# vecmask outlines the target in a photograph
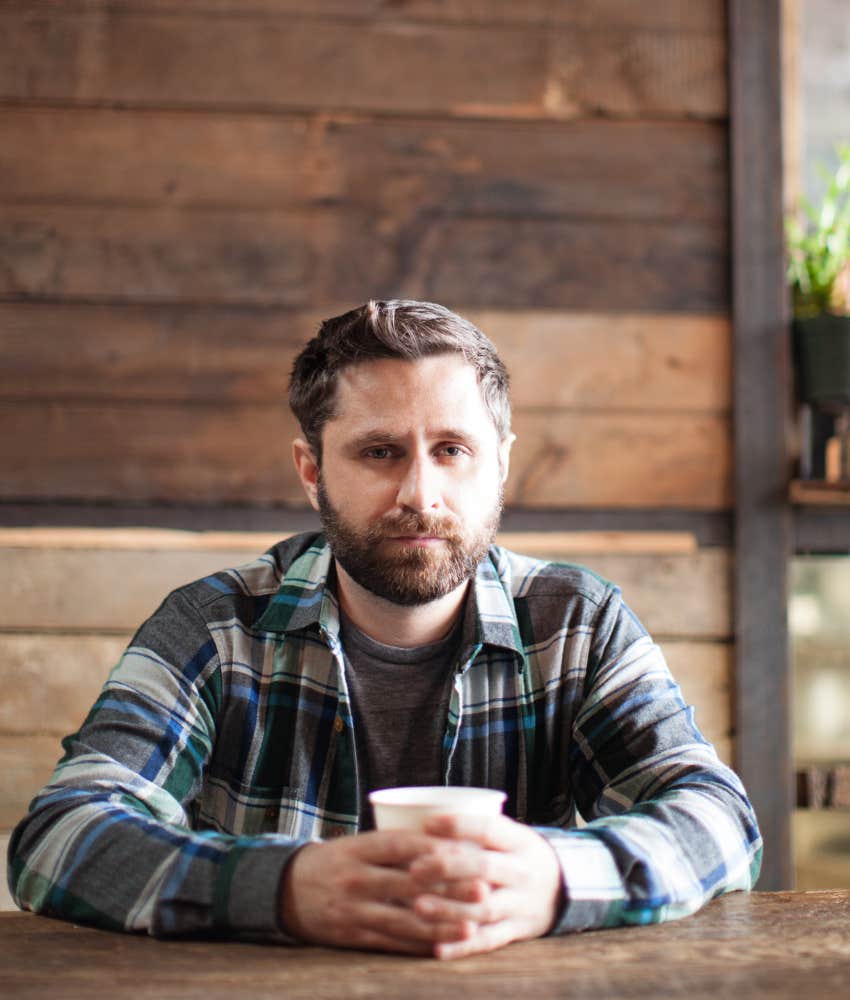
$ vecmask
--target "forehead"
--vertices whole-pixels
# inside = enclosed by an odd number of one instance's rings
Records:
[[[468,427],[470,431],[480,435],[488,424],[495,434],[495,427],[483,400],[475,369],[459,354],[440,354],[411,361],[399,359],[376,359],[349,366],[341,373],[337,387],[334,417],[328,422],[359,432],[366,426],[409,432],[440,426]]]

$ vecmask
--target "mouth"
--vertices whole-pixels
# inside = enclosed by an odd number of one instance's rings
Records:
[[[401,535],[399,536],[389,536],[387,540],[393,542],[403,545],[417,547],[424,547],[446,543],[446,539],[441,536],[431,535]]]

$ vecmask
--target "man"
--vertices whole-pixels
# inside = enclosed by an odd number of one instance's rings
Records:
[[[719,892],[750,888],[758,874],[762,841],[741,783],[698,733],[658,650],[611,585],[582,569],[522,557],[494,546],[512,441],[507,374],[491,343],[473,325],[436,304],[376,301],[326,322],[294,363],[289,399],[304,434],[294,442],[294,462],[310,502],[320,513],[325,534],[291,537],[248,566],[218,574],[175,591],[137,634],[79,732],[64,741],[65,755],[11,838],[10,883],[20,905],[57,916],[159,935],[224,934],[458,957],[542,934],[673,918],[690,913]],[[435,817],[423,833],[369,830],[368,790],[404,784],[482,785],[507,791],[506,816],[479,818]]]

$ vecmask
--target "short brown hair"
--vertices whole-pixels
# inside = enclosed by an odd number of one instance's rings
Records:
[[[502,440],[510,434],[511,412],[508,374],[491,341],[472,323],[441,305],[413,300],[372,301],[343,314],[326,320],[294,361],[289,384],[289,403],[317,460],[321,461],[321,439],[324,424],[334,416],[336,388],[340,373],[349,366],[360,362],[385,358],[396,358],[413,361],[428,356],[446,353],[460,353],[475,370],[485,405]]]

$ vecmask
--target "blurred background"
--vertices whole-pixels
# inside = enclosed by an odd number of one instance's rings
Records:
[[[504,528],[536,547],[587,563],[616,581],[664,648],[706,732],[751,786],[771,846],[762,888],[790,884],[793,790],[786,580],[797,551],[842,552],[849,542],[842,510],[807,509],[799,519],[788,500],[796,416],[788,372],[782,228],[781,92],[785,98],[786,189],[799,192],[834,128],[847,133],[848,15],[841,0],[804,3],[653,0],[125,0],[0,0],[0,415],[0,555],[7,572],[0,617],[0,831],[9,830],[57,756],[59,735],[75,727],[133,629],[169,587],[257,552],[259,540],[314,525],[292,468],[285,390],[292,357],[322,319],[376,296],[434,299],[473,319],[495,341],[512,373],[517,434]]]

